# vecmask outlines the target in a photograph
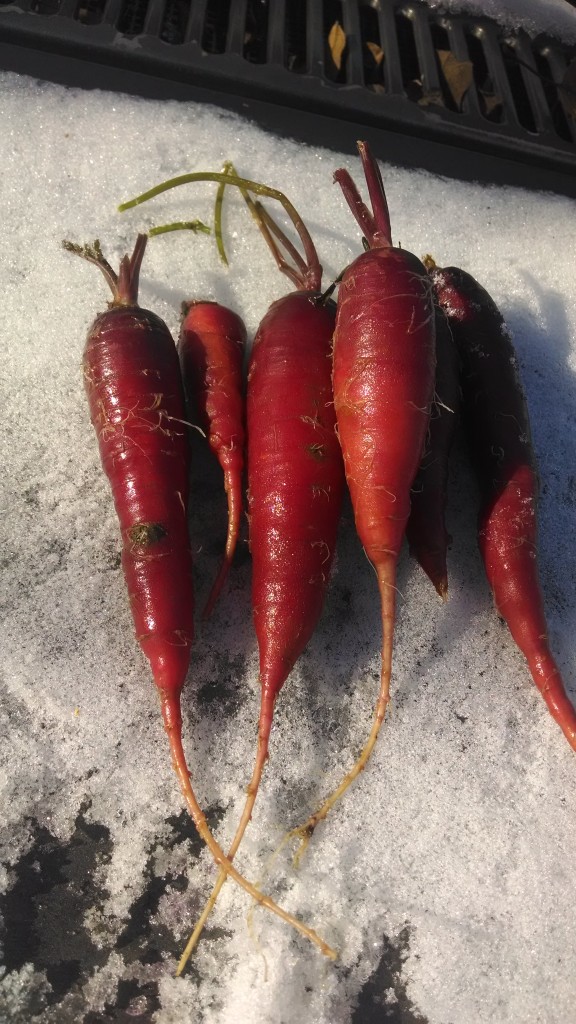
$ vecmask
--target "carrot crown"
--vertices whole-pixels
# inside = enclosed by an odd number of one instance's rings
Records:
[[[338,169],[333,176],[342,189],[345,198],[368,243],[368,248],[392,247],[389,211],[379,168],[367,142],[358,142],[357,146],[361,157],[373,212],[370,212],[362,199],[350,174],[344,169]]]
[[[96,265],[102,272],[112,292],[113,298],[109,304],[110,308],[138,305],[139,276],[141,265],[147,242],[147,234],[138,234],[133,252],[131,256],[126,255],[122,258],[118,275],[112,268],[102,253],[99,240],[95,240],[93,244],[83,246],[67,241],[63,241],[62,245],[67,250]]]
[[[298,274],[298,283],[308,290],[319,290],[322,271],[313,241],[300,215],[284,193],[258,182],[231,174],[219,172],[194,172],[167,180],[132,200],[123,203],[117,208],[123,212],[155,197],[163,192],[183,184],[204,181],[216,181],[222,186],[230,185],[239,188],[241,192],[275,199],[281,203],[289,216],[302,242],[306,261],[300,260],[305,269],[303,278]],[[285,273],[289,273],[285,268],[281,267]]]

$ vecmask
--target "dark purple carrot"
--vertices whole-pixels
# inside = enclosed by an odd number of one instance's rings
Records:
[[[449,457],[458,422],[461,399],[458,352],[444,311],[436,303],[435,308],[436,334],[436,369],[434,398],[424,454],[411,491],[411,506],[406,531],[410,552],[417,560],[430,579],[441,598],[446,600],[448,590],[447,551],[450,540],[445,523],[446,495]]]
[[[497,609],[507,623],[514,640],[524,655],[535,683],[571,746],[576,750],[576,712],[566,693],[559,669],[550,650],[537,562],[537,508],[539,484],[526,401],[520,377],[517,359],[508,329],[499,310],[490,296],[470,275],[455,267],[439,269],[428,256],[426,264],[440,302],[446,313],[462,362],[463,417],[473,465],[480,486],[480,505],[478,523],[478,543]]]

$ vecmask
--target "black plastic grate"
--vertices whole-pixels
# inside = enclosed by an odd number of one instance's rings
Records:
[[[418,2],[403,3],[396,0],[14,0],[0,5],[0,64],[37,76],[36,53],[70,64],[69,83],[74,84],[79,61],[87,62],[94,72],[93,86],[117,88],[117,77],[110,81],[111,69],[162,81],[164,94],[183,85],[213,90],[337,118],[363,126],[410,134],[567,172],[576,168],[576,124],[573,103],[562,85],[567,68],[576,57],[576,48],[542,37],[532,40],[522,32],[512,35],[487,19],[445,14]],[[472,64],[472,81],[462,97],[454,94],[444,66],[445,57]],[[337,55],[329,42],[331,29],[340,32],[341,47]]]

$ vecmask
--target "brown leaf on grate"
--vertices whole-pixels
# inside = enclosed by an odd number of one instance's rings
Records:
[[[442,73],[451,96],[457,109],[460,110],[463,98],[473,82],[473,66],[471,61],[459,61],[450,50],[436,50]]]
[[[493,112],[502,107],[502,98],[496,94],[487,91],[479,90],[479,94],[482,101],[485,115],[489,117]]]
[[[379,66],[382,62],[384,58],[384,51],[377,43],[367,42],[366,45],[367,48],[371,54],[376,64]]]
[[[341,69],[343,53],[346,47],[347,39],[346,34],[338,21],[336,21],[330,30],[328,37],[328,43],[332,59],[338,71]]]
[[[576,119],[576,58],[573,58],[567,68],[560,85],[559,90],[567,116],[572,119]]]

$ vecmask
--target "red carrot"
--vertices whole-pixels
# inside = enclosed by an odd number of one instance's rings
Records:
[[[576,712],[566,693],[559,669],[550,651],[537,563],[537,506],[539,485],[527,407],[513,344],[503,318],[491,297],[470,275],[457,268],[438,269],[428,256],[426,262],[440,302],[446,312],[462,361],[463,416],[473,464],[480,485],[480,506],[478,524],[479,547],[497,609],[507,623],[514,640],[524,655],[535,683],[571,746],[576,750]]]
[[[458,353],[444,311],[435,305],[436,342],[436,371],[434,400],[424,454],[411,491],[411,508],[406,530],[410,551],[428,575],[439,595],[445,601],[448,591],[447,550],[450,540],[445,524],[446,494],[449,456],[457,426],[461,397]]]
[[[371,734],[358,760],[336,790],[307,822],[291,834],[302,838],[299,858],[316,826],[365,767],[379,732],[389,700],[396,591],[396,567],[410,509],[410,490],[420,462],[428,428],[434,385],[435,355],[434,311],[429,280],[420,261],[408,251],[392,247],[389,216],[379,169],[366,143],[358,143],[372,205],[371,215],[346,170],[336,171],[335,177],[370,247],[345,270],[339,292],[333,359],[334,400],[340,440],[358,534],[377,575],[381,602],[383,639],[380,690]]]
[[[178,345],[178,349],[186,393],[222,469],[228,501],[228,527],[225,554],[220,570],[211,590],[204,612],[204,617],[208,617],[216,603],[233,558],[239,532],[242,510],[242,477],[244,462],[244,406],[242,372],[244,348],[246,341],[246,328],[238,315],[216,302],[198,301],[182,303],[183,316]]]
[[[114,295],[108,310],[97,317],[89,331],[83,358],[84,375],[92,422],[97,434],[103,467],[110,481],[123,540],[122,562],[138,641],[149,661],[160,697],[162,713],[175,768],[191,817],[213,856],[249,894],[324,948],[318,937],[244,879],[228,861],[212,835],[192,789],[182,744],[180,696],[187,674],[193,635],[193,603],[192,564],[187,524],[188,460],[183,391],[176,348],[167,327],[159,317],[137,305],[139,272],[148,236],[139,235],[131,258],[124,256],[118,277],[103,256],[97,241],[91,248],[64,243],[66,248],[100,267]]]
[[[344,482],[342,458],[336,434],[330,371],[330,353],[335,311],[333,302],[325,304],[320,297],[321,269],[312,241],[300,221],[300,230],[308,260],[303,260],[265,211],[249,202],[280,268],[301,288],[273,303],[260,325],[253,346],[249,366],[247,403],[250,542],[253,564],[253,612],[260,657],[261,701],[256,759],[243,813],[227,857],[233,860],[251,817],[268,752],[274,707],[281,689],[313,633],[322,610],[334,554]],[[227,876],[224,867],[180,961],[179,972],[188,960]],[[297,264],[295,269],[285,261],[274,239],[278,239]]]

